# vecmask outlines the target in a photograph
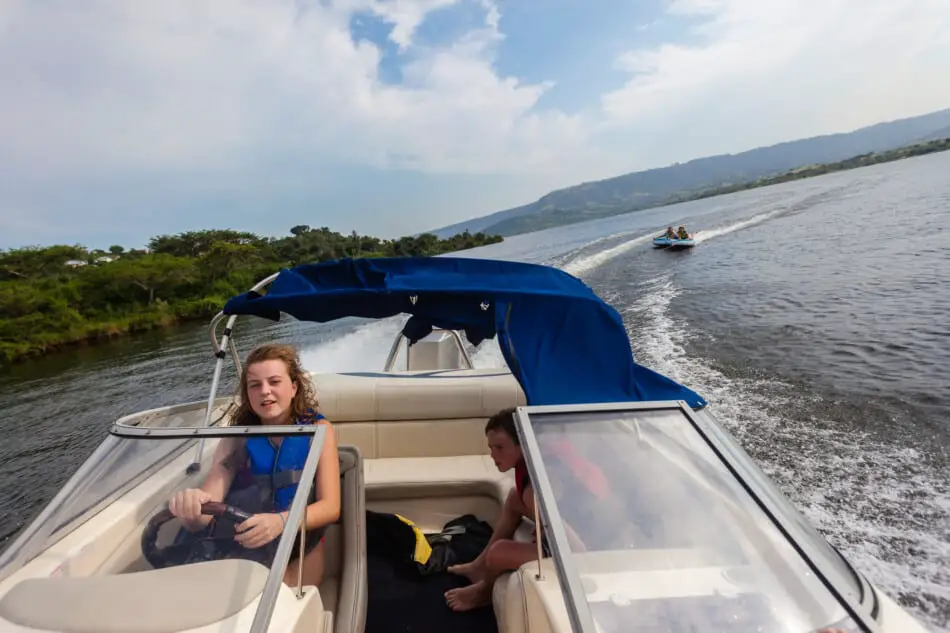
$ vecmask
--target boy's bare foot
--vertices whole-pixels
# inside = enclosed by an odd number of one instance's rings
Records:
[[[452,589],[445,593],[446,603],[453,611],[461,612],[470,610],[490,604],[491,600],[491,586],[482,580],[480,580],[474,584],[468,586]]]
[[[474,562],[448,566],[447,571],[453,574],[465,577],[473,584],[480,582],[484,576],[484,570]]]

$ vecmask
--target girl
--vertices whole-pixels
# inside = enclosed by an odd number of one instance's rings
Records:
[[[327,526],[337,521],[340,514],[340,487],[339,460],[334,429],[327,419],[315,411],[317,401],[309,377],[304,373],[296,351],[292,346],[271,344],[258,347],[249,354],[240,379],[240,404],[233,416],[233,425],[243,426],[309,424],[324,424],[326,431],[310,502],[306,509],[307,550],[302,563],[298,560],[299,546],[294,546],[284,578],[285,585],[296,586],[299,565],[303,564],[303,584],[319,586],[324,570],[324,552],[323,535]],[[260,436],[246,439],[223,438],[216,449],[212,465],[201,487],[182,490],[176,493],[169,502],[169,509],[190,532],[209,526],[212,517],[201,514],[201,504],[211,501],[223,501],[240,480],[248,480],[257,487],[253,496],[260,500],[261,511],[237,526],[234,540],[245,548],[254,550],[276,542],[286,527],[287,515],[297,487],[293,474],[302,470],[310,445],[310,436]]]

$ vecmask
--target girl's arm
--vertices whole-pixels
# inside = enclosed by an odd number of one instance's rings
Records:
[[[243,441],[232,438],[222,438],[216,448],[211,466],[200,488],[180,490],[170,500],[169,507],[174,515],[179,517],[188,531],[195,531],[203,528],[211,522],[212,516],[200,514],[200,505],[210,501],[223,501],[239,468],[247,460]]]
[[[200,488],[211,495],[213,501],[223,502],[238,471],[246,462],[247,455],[243,441],[236,438],[222,438],[216,449],[212,465],[205,479]]]

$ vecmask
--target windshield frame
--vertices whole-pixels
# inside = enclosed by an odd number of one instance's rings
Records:
[[[296,534],[301,533],[301,549],[306,538],[305,515],[309,494],[314,485],[314,481],[326,434],[326,425],[318,424],[243,426],[230,426],[215,428],[198,427],[168,428],[153,428],[126,425],[116,421],[109,433],[114,436],[137,439],[144,438],[182,439],[241,436],[245,437],[309,435],[313,438],[286,521],[287,526],[298,526],[293,530],[285,530],[281,535],[258,605],[249,633],[265,633],[269,625],[286,569],[288,565]],[[298,598],[302,596],[302,588],[298,583],[297,592]]]
[[[149,409],[122,417],[114,422],[101,442],[68,478],[60,489],[0,552],[0,582],[34,559],[38,552],[27,552],[26,556],[22,555],[23,547],[34,539],[37,532],[46,531],[47,522],[74,496],[80,494],[95,481],[88,477],[105,463],[121,457],[121,433],[113,433],[115,429],[136,428],[157,421],[174,421],[176,417],[188,414],[199,406],[204,406],[205,402],[187,402]],[[49,529],[42,543],[43,548],[50,548],[69,535],[112,503],[184,453],[192,447],[190,443],[183,442],[178,446],[173,446],[160,458],[150,463],[138,473],[105,495],[95,503],[78,511],[63,522]],[[220,418],[212,421],[209,427],[175,427],[183,429],[200,429],[205,430],[219,428]],[[231,399],[221,398],[215,403],[218,407]],[[190,434],[187,439],[195,439]]]
[[[685,401],[650,401],[638,402],[520,406],[515,409],[515,424],[531,480],[536,486],[536,502],[548,536],[551,553],[573,633],[596,633],[598,629],[582,586],[581,576],[571,548],[548,473],[531,419],[531,414],[556,414],[618,412],[679,411],[692,429],[711,450],[713,454],[798,555],[855,623],[868,633],[881,633],[880,624],[847,593],[840,590],[833,581],[841,575],[831,567],[827,558],[806,539],[797,538],[793,519],[787,516],[788,509],[777,505],[754,476],[749,478],[747,468],[738,462],[736,453],[724,441],[724,436],[715,432],[713,425],[695,414]]]
[[[282,533],[261,594],[249,633],[264,633],[269,626],[297,534],[300,533],[301,555],[306,541],[305,517],[309,494],[314,488],[314,482],[327,431],[324,424],[190,427],[149,427],[125,418],[113,423],[107,436],[38,515],[26,526],[0,555],[0,581],[4,580],[35,559],[46,547],[50,547],[93,517],[109,504],[147,480],[148,476],[185,453],[193,444],[188,442],[178,443],[174,440],[199,440],[205,438],[272,436],[310,436],[312,440],[285,524],[294,527]],[[161,440],[178,445],[156,461],[149,464],[140,474],[107,495],[94,505],[70,518],[69,522],[51,531],[38,545],[33,542],[51,517],[55,516],[75,493],[88,487],[96,478],[91,478],[116,452],[123,441]],[[295,593],[298,599],[303,596],[300,575]]]

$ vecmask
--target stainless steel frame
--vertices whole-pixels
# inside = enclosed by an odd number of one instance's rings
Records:
[[[109,432],[113,435],[120,437],[133,438],[191,439],[196,438],[242,436],[248,437],[259,436],[281,436],[304,435],[317,433],[317,429],[323,432],[321,425],[302,424],[298,425],[274,426],[265,425],[257,426],[237,426],[210,428],[198,427],[154,428],[124,425],[116,421]]]
[[[284,535],[279,544],[250,629],[250,633],[263,633],[268,629],[278,594],[294,543],[294,540],[289,533]],[[306,482],[306,489],[297,491],[286,521],[287,525],[300,526],[301,536],[301,555],[299,567],[303,568],[303,551],[305,535],[305,514],[308,503],[309,489],[313,486],[319,460],[325,438],[326,429],[324,425],[307,425],[314,434],[310,450],[301,475],[301,483]],[[296,592],[298,599],[303,597],[302,586],[302,575],[298,574],[298,586]]]
[[[530,478],[538,493],[534,498],[544,524],[544,531],[551,536],[549,544],[555,563],[555,569],[565,601],[565,605],[571,625],[573,633],[597,633],[597,629],[584,594],[579,573],[574,563],[561,516],[554,500],[554,493],[546,471],[541,463],[535,463],[533,456],[541,454],[529,417],[531,411],[535,411],[536,407],[517,407],[515,413],[520,443],[524,449],[524,455]],[[549,506],[547,499],[552,501]]]
[[[204,426],[208,428],[217,393],[225,355],[224,348],[229,347],[237,372],[241,373],[241,362],[235,345],[231,336],[234,325],[237,319],[237,315],[231,315],[227,321],[219,344],[216,339],[216,330],[218,325],[225,317],[223,311],[219,311],[212,320],[209,326],[209,333],[216,360],[213,372],[212,383],[205,413]],[[192,463],[187,467],[187,472],[192,473],[200,470],[200,464],[204,446],[204,440],[199,440]],[[274,281],[280,273],[274,273],[256,283],[249,291],[259,291]]]
[[[286,525],[297,526],[295,530],[301,532],[301,563],[303,558],[306,534],[305,515],[310,490],[313,485],[327,429],[322,425],[305,425],[205,428],[151,428],[127,425],[116,422],[110,430],[110,434],[118,437],[135,438],[175,438],[252,436],[282,436],[309,435],[313,438],[308,456],[302,471],[298,490],[288,514]],[[262,633],[267,631],[295,539],[289,533],[285,533],[279,543],[249,633]],[[301,564],[295,596],[303,598]]]
[[[407,341],[406,356],[406,370],[409,366],[409,357],[411,346],[408,345],[408,339],[400,332],[395,338],[388,355],[384,367],[384,371],[389,372],[395,370],[395,365],[400,345],[405,340]],[[466,369],[474,369],[473,363],[458,332],[441,328],[433,328],[432,332],[449,332],[452,336],[459,350],[466,365]]]
[[[95,468],[100,466],[103,460],[115,447],[114,441],[107,437],[96,449],[82,464],[74,474],[35,518],[19,533],[15,539],[0,556],[0,581],[20,568],[10,564],[18,551],[50,520],[66,500],[84,491],[79,487],[81,482],[86,481],[88,486],[88,474]],[[33,556],[27,556],[24,561],[32,560]]]
[[[878,622],[847,595],[839,590],[829,578],[838,574],[824,562],[824,557],[803,539],[796,539],[793,532],[756,481],[743,477],[730,451],[723,443],[723,437],[712,430],[711,425],[695,413],[685,401],[642,402],[523,406],[517,408],[515,413],[520,440],[525,449],[525,459],[531,478],[539,492],[537,497],[547,532],[551,538],[550,544],[572,628],[574,633],[597,633],[581,584],[581,579],[570,553],[570,548],[554,498],[553,489],[543,464],[535,462],[535,456],[541,454],[530,418],[532,413],[583,413],[613,411],[680,410],[694,429],[796,551],[853,620],[868,633],[882,633]]]

